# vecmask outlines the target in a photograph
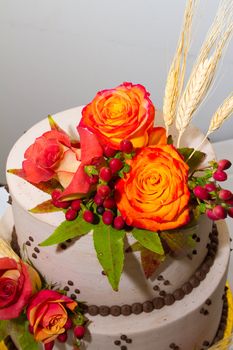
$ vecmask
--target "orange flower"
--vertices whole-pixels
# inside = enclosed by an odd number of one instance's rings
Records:
[[[155,111],[153,104],[149,98],[149,94],[143,86],[138,84],[134,85],[131,83],[124,83],[114,89],[99,91],[93,100],[93,101],[83,108],[80,126],[86,127],[91,131],[96,134],[102,144],[107,144],[115,149],[119,149],[119,144],[123,139],[127,139],[132,142],[134,147],[142,147],[148,145],[149,134],[153,127]]]
[[[189,221],[189,211],[188,204],[190,196],[187,184],[188,174],[188,167],[180,155],[172,145],[160,145],[156,146],[151,146],[137,151],[136,155],[130,162],[132,170],[122,179],[116,185],[116,198],[117,206],[127,224],[140,228],[153,231],[173,229],[185,224]]]
[[[27,309],[27,317],[36,341],[40,341],[46,343],[50,342],[56,339],[58,335],[64,333],[65,329],[64,327],[67,321],[68,317],[68,310],[72,311],[76,308],[77,304],[76,302],[64,295],[52,290],[40,290],[32,299]]]

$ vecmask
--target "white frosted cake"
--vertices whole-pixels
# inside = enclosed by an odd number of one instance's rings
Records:
[[[188,350],[207,349],[217,339],[223,335],[224,327],[219,328],[223,306],[223,298],[228,266],[230,247],[226,224],[219,220],[217,227],[213,227],[213,222],[204,215],[200,215],[195,232],[188,227],[184,229],[185,234],[191,235],[195,245],[184,248],[181,254],[169,254],[150,277],[146,278],[140,262],[140,252],[129,249],[136,240],[129,231],[125,245],[125,259],[123,271],[117,291],[113,290],[98,260],[93,243],[92,231],[82,237],[73,238],[52,246],[40,246],[41,242],[45,241],[64,220],[64,211],[34,214],[28,211],[44,201],[49,200],[50,196],[23,179],[8,173],[7,180],[12,200],[13,217],[19,245],[22,251],[26,249],[29,258],[33,264],[49,283],[56,283],[71,299],[86,302],[85,313],[90,321],[80,349],[101,350],[127,349],[142,350],[167,350],[171,349]],[[8,158],[7,169],[20,169],[27,148],[39,137],[50,128],[47,119],[35,125],[22,136],[13,147]],[[75,127],[80,122],[82,106],[56,114],[54,118],[61,128],[71,134],[73,138],[78,138]],[[202,141],[203,135],[197,128],[189,127],[183,136],[182,143],[187,147],[194,147]],[[205,164],[214,157],[213,148],[206,140],[201,150],[207,154]],[[71,342],[63,345],[56,341],[55,346],[64,349],[73,349]],[[161,123],[156,115],[156,124]]]

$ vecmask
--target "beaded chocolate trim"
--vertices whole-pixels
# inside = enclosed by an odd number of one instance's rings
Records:
[[[85,311],[92,316],[100,315],[104,317],[111,315],[116,317],[120,315],[127,316],[131,314],[137,315],[143,312],[147,313],[151,312],[155,309],[160,309],[166,305],[167,306],[171,305],[177,300],[183,299],[185,295],[190,294],[194,288],[198,287],[200,283],[204,280],[212,265],[213,265],[216,254],[218,247],[218,234],[216,225],[213,225],[212,231],[209,236],[210,238],[210,242],[207,247],[208,251],[206,256],[204,260],[200,266],[196,271],[190,278],[188,282],[184,283],[180,288],[176,289],[173,293],[169,294],[161,295],[152,299],[153,300],[148,300],[143,303],[134,303],[130,305],[128,304],[121,306],[117,305],[109,306],[103,305],[99,306],[95,305],[87,305]]]

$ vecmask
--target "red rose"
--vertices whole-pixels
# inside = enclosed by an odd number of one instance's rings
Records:
[[[32,299],[27,309],[27,317],[36,341],[40,341],[46,343],[48,343],[56,339],[58,335],[64,333],[65,329],[64,327],[68,319],[68,315],[67,310],[72,311],[77,307],[77,302],[76,302],[64,295],[56,291],[50,290],[40,290]]]
[[[20,259],[2,239],[0,239],[0,320],[7,320],[15,318],[19,316],[23,309],[28,303],[30,298],[35,292],[36,290],[40,288],[41,282],[39,277],[36,271],[30,266],[24,263]]]

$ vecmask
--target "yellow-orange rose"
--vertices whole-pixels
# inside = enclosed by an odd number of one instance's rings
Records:
[[[189,220],[189,211],[188,204],[190,196],[187,184],[188,174],[188,166],[183,160],[181,156],[172,145],[161,145],[157,146],[151,146],[137,151],[136,155],[131,161],[131,171],[122,179],[116,185],[116,200],[118,209],[128,225],[153,231],[173,229],[186,224]]]
[[[123,139],[127,139],[132,142],[134,147],[142,147],[147,145],[150,132],[153,128],[154,121],[155,109],[149,97],[149,94],[143,86],[139,84],[135,85],[131,83],[124,83],[114,89],[105,90],[98,92],[93,101],[86,106],[82,112],[82,118],[79,126],[86,127],[94,133],[95,133],[102,144],[107,144],[115,149],[119,149],[119,144]]]

